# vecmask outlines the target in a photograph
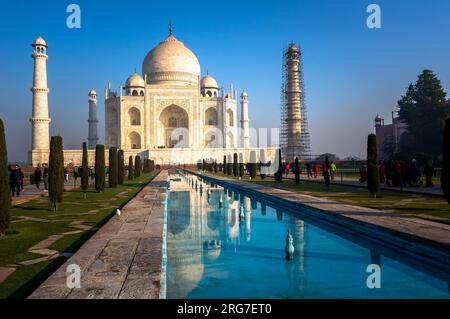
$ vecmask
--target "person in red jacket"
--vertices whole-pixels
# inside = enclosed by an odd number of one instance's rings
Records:
[[[313,166],[314,178],[317,178],[319,170],[319,166],[317,162],[315,162]]]

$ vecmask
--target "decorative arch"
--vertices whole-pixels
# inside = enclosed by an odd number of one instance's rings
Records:
[[[189,144],[188,127],[189,129],[189,118],[188,114],[184,109],[179,106],[173,104],[163,109],[159,117],[159,119],[161,130],[158,137],[158,145],[166,147],[172,147],[177,146],[180,141],[183,145],[188,146]],[[177,132],[173,131],[177,130]]]
[[[128,144],[130,149],[141,149],[141,136],[136,132],[131,132],[128,136]]]
[[[129,118],[129,122],[131,126],[141,125],[141,118],[140,111],[139,109],[135,107],[131,107],[128,112]]]
[[[205,124],[208,125],[212,125],[217,126],[218,124],[218,117],[217,110],[213,107],[211,107],[207,109],[205,113]]]
[[[227,126],[232,127],[234,126],[234,115],[232,110],[228,109],[226,112],[226,122]]]
[[[233,133],[229,132],[226,135],[226,146],[230,148],[231,148],[235,147],[234,142],[234,137]]]

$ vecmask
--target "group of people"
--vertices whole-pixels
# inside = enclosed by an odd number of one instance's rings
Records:
[[[40,190],[40,185],[43,181],[44,185],[44,190],[45,192],[48,191],[48,179],[49,175],[48,166],[47,164],[42,164],[42,170],[39,164],[38,167],[35,168],[34,175],[34,182],[38,190],[39,188]]]
[[[320,169],[324,178],[328,175],[331,180],[335,180],[334,179],[337,173],[337,167],[336,162],[332,161],[327,163],[327,162],[323,163],[320,167],[318,162],[310,163],[312,162],[306,162],[304,165],[306,170],[307,178],[312,180],[312,178],[317,179],[319,176]],[[287,177],[289,173],[294,173],[294,163],[283,163],[283,171],[286,177]],[[303,166],[299,162],[300,176],[302,173]]]
[[[81,166],[79,167],[74,167],[73,172],[74,186],[76,186],[77,180],[82,177],[82,168]],[[88,174],[91,184],[95,179],[94,167],[89,167]],[[105,168],[105,172],[107,172],[107,168]],[[67,180],[69,174],[67,172]]]
[[[404,186],[417,187],[423,185],[422,176],[425,176],[425,187],[434,187],[433,178],[435,170],[431,162],[428,162],[421,168],[417,160],[413,158],[411,161],[392,160],[383,162],[384,161],[379,161],[379,171],[380,183],[385,184],[388,186],[397,187],[406,187]],[[360,170],[360,181],[362,182],[367,181],[367,169],[363,163],[363,165]]]

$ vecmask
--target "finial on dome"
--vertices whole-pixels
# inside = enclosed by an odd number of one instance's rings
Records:
[[[173,34],[173,29],[172,20],[170,20],[169,25],[169,36]]]
[[[135,66],[134,71],[134,73],[137,74],[137,68]]]

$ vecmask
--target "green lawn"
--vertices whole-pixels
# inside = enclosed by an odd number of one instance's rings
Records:
[[[450,205],[442,198],[434,196],[419,195],[399,192],[386,190],[381,190],[377,198],[373,198],[365,187],[360,188],[348,186],[336,185],[332,185],[328,188],[322,183],[303,181],[297,186],[293,180],[288,180],[284,179],[281,183],[274,181],[273,177],[266,177],[263,181],[259,176],[251,181],[265,186],[279,188],[303,194],[319,197],[325,197],[331,200],[390,212],[433,220],[446,223],[450,223]],[[217,176],[231,177],[218,173]],[[249,181],[247,175],[242,181]]]
[[[45,261],[29,266],[17,265],[21,262],[44,256],[28,252],[29,248],[52,235],[82,230],[69,225],[76,220],[83,225],[99,228],[113,215],[116,208],[122,206],[138,193],[158,172],[144,174],[140,177],[132,181],[126,180],[124,185],[114,188],[106,187],[104,192],[98,194],[93,188],[88,191],[86,201],[83,197],[83,193],[79,188],[65,193],[59,211],[53,213],[47,198],[43,197],[15,206],[11,210],[11,227],[8,235],[0,237],[0,266],[14,265],[18,269],[0,285],[0,298],[23,298],[27,296],[67,259],[63,257],[59,257],[50,261]],[[80,233],[66,235],[47,248],[63,252],[74,253],[95,232],[83,229]],[[42,219],[42,221],[30,220],[24,220],[20,217],[30,217]]]

